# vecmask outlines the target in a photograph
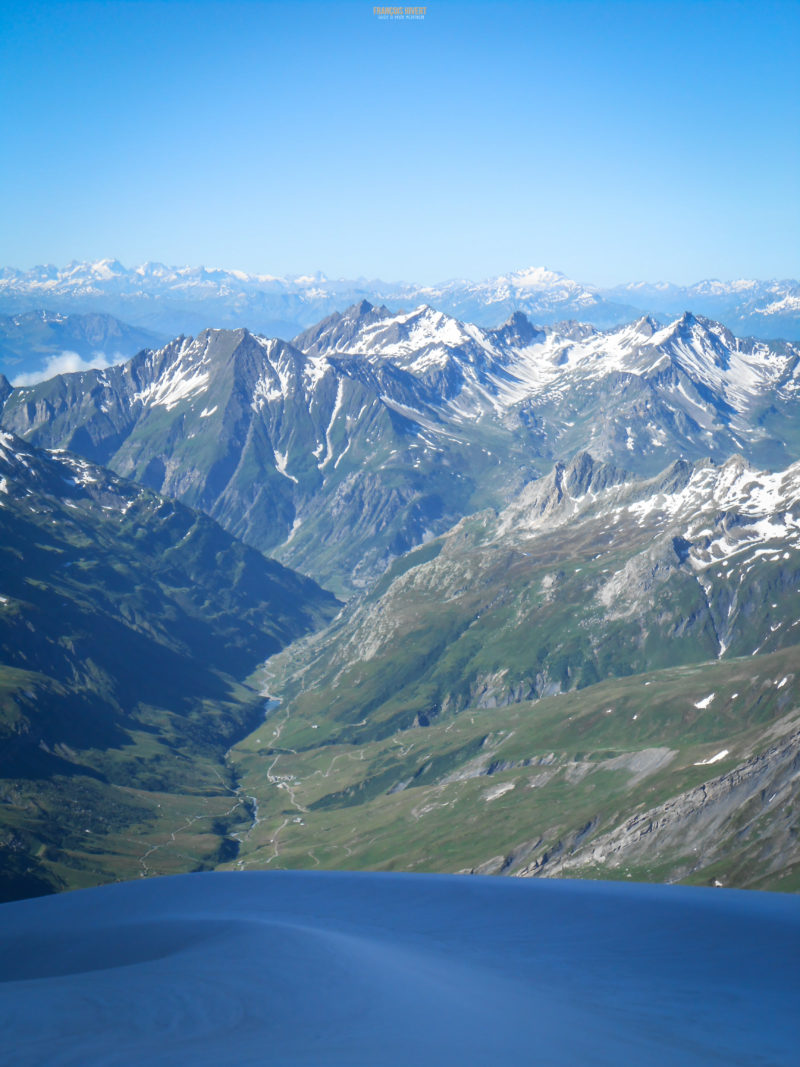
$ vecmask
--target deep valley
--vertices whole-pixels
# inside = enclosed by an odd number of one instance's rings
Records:
[[[494,329],[465,323],[427,305],[401,314],[362,301],[285,341],[236,330],[208,330],[142,351],[123,363],[2,389],[0,633],[0,841],[6,898],[133,877],[201,869],[340,868],[623,878],[793,890],[800,888],[799,734],[800,542],[800,347],[790,342],[738,339],[724,325],[686,313],[665,326],[646,316],[606,329],[570,322],[536,326],[520,310]]]

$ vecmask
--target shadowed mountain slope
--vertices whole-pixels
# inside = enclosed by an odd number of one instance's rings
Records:
[[[75,455],[44,452],[4,432],[0,440],[0,704],[3,855],[24,880],[25,864],[44,847],[48,877],[108,877],[126,846],[105,836],[133,825],[154,829],[159,817],[153,793],[212,791],[224,799],[218,814],[231,807],[227,783],[218,778],[225,749],[261,717],[263,702],[256,691],[241,684],[266,656],[330,618],[339,606],[329,593],[238,542],[207,517],[117,477]],[[144,853],[147,844],[132,841],[126,851]],[[109,853],[93,861],[87,851]]]

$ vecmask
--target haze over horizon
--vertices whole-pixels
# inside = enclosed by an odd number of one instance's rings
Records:
[[[800,22],[796,3],[638,2],[434,3],[422,19],[380,20],[368,3],[178,2],[9,1],[0,13],[3,131],[9,149],[1,178],[5,264],[21,268],[117,256],[124,263],[197,264],[288,276],[320,271],[330,278],[376,278],[430,284],[457,277],[479,280],[538,263],[599,288],[641,279],[688,284],[707,278],[786,278],[800,275],[800,148],[789,132],[798,128]]]
[[[294,272],[280,272],[265,268],[245,271],[236,264],[217,262],[167,262],[151,259],[126,264],[119,256],[106,255],[94,260],[81,260],[74,258],[65,263],[40,262],[24,268],[12,263],[0,264],[0,269],[20,270],[23,274],[50,267],[62,273],[72,266],[94,266],[118,264],[125,272],[137,271],[146,266],[163,267],[170,271],[199,271],[243,274],[252,278],[283,280],[289,282],[318,278],[329,281],[359,281],[392,285],[431,286],[444,285],[456,281],[482,283],[501,277],[548,274],[574,282],[589,289],[612,289],[613,285],[604,286],[549,264],[517,264],[494,275],[451,275],[424,282],[409,276],[405,277],[333,274],[317,268],[311,268]],[[757,278],[740,274],[728,277],[698,277],[683,285],[687,286],[717,281],[727,284],[755,280],[766,281],[796,280],[776,276]],[[631,277],[619,279],[616,285],[634,284],[653,285],[679,285],[674,279],[666,277]]]

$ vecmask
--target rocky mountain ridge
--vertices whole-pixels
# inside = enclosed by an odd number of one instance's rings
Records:
[[[139,354],[124,365],[58,377],[34,386],[4,391],[1,425],[45,447],[67,447],[167,495],[208,512],[235,535],[344,593],[369,585],[393,559],[483,506],[500,507],[521,484],[581,450],[643,474],[654,474],[678,454],[690,460],[739,452],[758,464],[778,468],[800,456],[796,416],[800,362],[799,346],[735,339],[724,327],[686,315],[662,329],[649,319],[608,331],[570,324],[539,329],[518,312],[500,329],[485,330],[424,306],[401,316],[363,301],[288,342],[239,331],[209,330]]]
[[[367,596],[351,602],[326,631],[304,639],[270,660],[264,674],[271,694],[281,700],[266,724],[237,747],[231,757],[259,803],[259,823],[252,828],[237,865],[330,866],[471,871],[517,875],[700,881],[704,884],[797,888],[800,862],[797,845],[798,589],[800,582],[800,463],[780,472],[757,471],[738,456],[719,464],[678,460],[655,478],[639,479],[583,453],[524,488],[503,510],[477,513],[395,563]],[[267,765],[270,780],[286,790],[283,805],[262,780]]]
[[[34,591],[91,619],[97,608],[126,611],[140,642],[176,639],[152,604],[169,602],[169,620],[198,584],[196,609],[238,658],[230,701],[214,685],[202,712],[222,724],[254,695],[239,689],[251,611],[228,604],[228,590],[205,589],[218,555],[201,544],[229,538],[220,577],[236,591],[259,553],[230,539],[234,534],[354,598],[327,630],[295,642],[271,658],[262,685],[274,698],[267,721],[227,756],[195,738],[191,763],[203,788],[170,793],[183,780],[174,763],[175,709],[157,705],[156,751],[136,770],[115,754],[83,760],[73,738],[45,743],[80,782],[124,765],[138,793],[101,844],[128,873],[183,869],[176,837],[215,812],[217,830],[191,838],[192,861],[271,865],[418,865],[428,869],[547,873],[574,856],[576,873],[694,878],[716,869],[734,884],[759,884],[755,838],[769,836],[768,883],[795,876],[792,812],[784,824],[770,807],[748,816],[756,795],[738,791],[743,806],[703,816],[694,791],[763,755],[769,768],[762,779],[791,787],[793,759],[772,751],[796,711],[797,589],[800,578],[800,452],[797,345],[738,339],[720,324],[686,313],[665,327],[648,316],[610,331],[572,322],[537,327],[518,311],[499,329],[483,329],[424,305],[401,315],[363,301],[287,341],[238,330],[206,330],[139,353],[124,365],[64,375],[20,389],[0,380],[1,424],[27,440],[8,438],[5,507],[32,535],[9,526],[8,550],[37,555]],[[113,704],[115,671],[79,642],[72,653],[57,622],[37,658],[2,668],[14,723],[52,699],[94,706],[41,669],[50,662]],[[698,864],[668,834],[659,850],[601,843],[672,801],[704,835],[724,824],[724,842]],[[33,657],[43,614],[15,588],[5,590],[17,645]],[[26,788],[15,781],[8,803],[18,822],[8,846],[31,858]],[[198,672],[141,672],[193,694],[216,654]],[[53,864],[91,864],[70,821],[68,860],[51,840]],[[122,830],[145,823],[157,852],[132,853]],[[24,479],[37,463],[50,471],[45,505]],[[143,567],[151,572],[129,580],[133,601],[115,595],[122,570]],[[144,531],[129,520],[139,499],[152,501]],[[146,794],[159,781],[169,786],[161,815]],[[168,543],[182,578],[158,569]],[[69,448],[82,456],[38,453],[36,447]],[[228,528],[223,531],[183,505],[203,510]],[[314,619],[336,610],[329,596]],[[736,838],[740,813],[750,837]]]
[[[793,819],[798,765],[800,761],[800,730],[790,728],[778,740],[729,771],[682,792],[654,808],[638,813],[620,826],[586,840],[587,834],[576,833],[571,841],[558,843],[515,872],[520,877],[569,877],[571,872],[589,869],[619,870],[631,865],[657,864],[663,855],[702,853],[704,867],[719,871],[712,876],[712,885],[721,886],[727,884],[717,876],[724,873],[732,834],[747,841],[750,850],[758,855],[763,878],[783,873],[787,855],[793,853]],[[709,758],[707,764],[727,757],[730,753],[724,749]],[[684,860],[684,869],[675,871],[677,877],[691,873],[691,862]]]
[[[352,603],[328,630],[287,652],[275,672],[287,688],[273,687],[291,706],[294,721],[324,705],[329,729],[357,739],[430,721],[468,707],[495,707],[595,684],[599,679],[731,656],[750,656],[797,644],[796,594],[800,573],[800,463],[778,473],[758,472],[736,456],[722,464],[677,462],[654,479],[637,480],[584,454],[528,486],[498,514],[486,511],[462,520],[452,530],[398,561],[366,597]]]

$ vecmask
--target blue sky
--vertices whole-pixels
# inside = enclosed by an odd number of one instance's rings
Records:
[[[116,256],[129,266],[150,259],[293,275],[322,269],[327,275],[431,282],[457,276],[481,278],[528,265],[544,265],[601,286],[634,279],[692,282],[706,277],[798,277],[800,268],[800,2],[627,1],[430,2],[423,20],[379,20],[371,3],[165,0],[36,3],[5,0],[0,9],[0,234],[0,263],[19,267]]]

